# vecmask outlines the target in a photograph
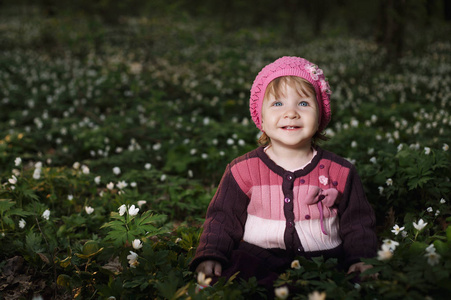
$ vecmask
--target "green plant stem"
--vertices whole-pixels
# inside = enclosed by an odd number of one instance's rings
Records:
[[[37,217],[35,217],[36,222],[38,226],[38,228],[44,238],[46,244],[48,248],[50,254],[50,246],[47,240],[45,235],[42,230],[40,226],[40,224]],[[52,253],[52,260],[54,275],[54,281],[55,287],[57,284],[56,267],[55,262],[54,264],[54,260],[55,256],[53,251]],[[54,292],[54,298],[56,298],[57,289],[55,289]]]

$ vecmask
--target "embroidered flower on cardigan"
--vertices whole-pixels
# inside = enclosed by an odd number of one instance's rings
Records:
[[[306,64],[304,68],[309,72],[313,80],[315,80],[315,81],[319,79],[318,75],[322,75],[323,73],[324,72],[320,69],[319,69],[317,65],[311,64]]]
[[[323,185],[327,185],[328,183],[328,178],[322,175],[320,176],[319,177],[319,182]]]

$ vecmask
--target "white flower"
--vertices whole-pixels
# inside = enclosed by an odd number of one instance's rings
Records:
[[[351,147],[354,148],[358,147],[357,146],[357,142],[356,141],[352,141],[351,143]]]
[[[132,182],[131,181],[130,186],[134,188],[137,187],[137,183],[136,182]]]
[[[17,169],[13,169],[12,171],[13,175],[17,176],[16,177],[20,176],[20,171]]]
[[[405,227],[401,227],[401,228],[396,224],[391,231],[392,232],[396,235],[397,235],[403,230],[404,230]]]
[[[380,196],[381,194],[382,196],[384,189],[384,187],[380,186],[378,188]]]
[[[403,230],[401,233],[403,238],[406,238],[408,235],[407,231]]]
[[[275,296],[279,299],[285,299],[287,298],[289,294],[289,290],[288,287],[284,286],[277,288],[275,288],[274,293],[275,291]]]
[[[328,178],[322,175],[320,176],[319,177],[319,182],[324,185],[327,185],[328,183]]]
[[[143,247],[141,246],[143,245],[141,240],[137,239],[136,239],[134,240],[133,240],[132,244],[133,248],[137,250]]]
[[[393,255],[393,251],[385,244],[383,244],[381,248],[381,250],[379,250],[377,254],[378,254],[378,258],[377,259],[382,261],[389,260]]]
[[[384,242],[383,246],[389,247],[388,248],[389,250],[394,251],[399,244],[399,242],[394,241],[390,239],[384,239],[383,243]]]
[[[20,157],[16,157],[14,162],[16,167],[20,166],[22,162],[22,159]]]
[[[33,179],[37,180],[40,179],[41,174],[41,170],[40,168],[36,168],[33,173]]]
[[[128,184],[124,181],[120,181],[116,184],[117,188],[119,188],[121,190],[128,186]]]
[[[138,214],[139,210],[139,208],[135,208],[135,205],[132,205],[129,209],[128,213],[129,213],[130,216],[134,216]]]
[[[161,174],[160,181],[164,182],[162,181],[165,181],[167,176],[164,174],[162,176]]]
[[[94,212],[94,208],[93,208],[89,206],[85,206],[85,210],[88,215],[92,214]]]
[[[45,220],[49,220],[50,215],[50,211],[51,210],[47,209],[43,212],[42,216]]]
[[[124,214],[127,210],[127,208],[125,204],[121,205],[118,209],[119,211],[119,215],[121,216],[125,215]]]
[[[82,165],[81,169],[82,167],[82,173],[85,174],[89,174],[90,172],[89,167],[85,165]]]
[[[439,262],[441,257],[440,254],[439,254],[435,252],[429,252],[424,255],[426,258],[427,256],[427,262],[432,266],[437,265]]]
[[[207,159],[208,158],[208,154],[204,153],[203,152],[201,156],[203,160],[204,159]]]
[[[413,222],[413,226],[419,231],[420,231],[429,223],[425,223],[423,219],[421,219],[417,222],[419,223]]]
[[[141,200],[137,201],[137,205],[139,206],[139,208],[143,207],[141,206],[147,203],[147,201],[145,200]]]
[[[449,145],[445,143],[444,143],[442,148],[444,152],[445,151],[448,151],[449,149]]]
[[[127,256],[127,258],[129,261],[130,266],[131,268],[135,268],[139,265],[138,258],[138,254],[132,251],[128,251],[131,253]]]
[[[377,162],[376,157],[372,157],[370,160],[371,163],[376,164]]]
[[[114,167],[113,170],[112,170],[115,175],[119,175],[121,172],[120,168],[118,167]]]
[[[143,68],[143,65],[141,63],[137,62],[133,62],[129,64],[130,72],[132,74],[137,75],[141,73]]]
[[[26,224],[26,221],[22,218],[19,222],[19,226],[22,230],[25,226]]]
[[[440,214],[440,210],[436,210],[435,215],[436,216],[438,216]]]
[[[431,213],[432,211],[433,213],[433,208],[432,207],[428,207],[427,210],[427,212]]]
[[[71,201],[73,200],[73,195],[71,194],[67,196],[68,200]]]
[[[146,163],[144,167],[146,170],[150,170],[152,166],[150,163]]]
[[[97,185],[100,184],[101,178],[101,176],[96,176],[94,179],[94,181]]]
[[[292,260],[291,267],[291,268],[296,269],[300,269],[301,267],[300,262],[299,264],[299,260],[294,260],[293,262]]]
[[[17,179],[16,176],[12,175],[13,176],[9,179],[8,180],[9,183],[13,185],[15,185],[17,183]]]
[[[386,181],[387,186],[392,186],[393,184],[393,180],[390,178],[389,177]]]
[[[315,292],[309,294],[308,296],[308,300],[325,300],[326,298],[326,292],[321,292],[321,293],[317,291],[313,291]]]
[[[425,147],[424,150],[425,154],[428,155],[430,154],[431,150],[429,147]]]
[[[403,144],[399,144],[397,148],[397,150],[398,152],[402,150],[403,146]]]
[[[228,146],[229,145],[233,145],[234,144],[234,140],[232,138],[228,138],[226,142]]]
[[[193,171],[192,170],[188,170],[188,176],[189,178],[193,178]]]
[[[436,250],[434,244],[429,245],[426,249],[425,249],[427,253],[432,253],[436,252]]]
[[[212,278],[206,278],[206,277],[205,273],[201,272],[199,272],[197,276],[197,282],[200,286],[204,287],[209,286],[209,285],[212,280]]]
[[[442,204],[446,203],[446,201],[443,197],[442,199],[441,197],[440,202]]]
[[[75,169],[79,169],[80,167],[80,163],[79,162],[75,162],[73,165],[74,170]]]
[[[114,184],[115,183],[111,182],[109,183],[108,183],[106,187],[108,188],[106,189],[112,190],[114,188]]]

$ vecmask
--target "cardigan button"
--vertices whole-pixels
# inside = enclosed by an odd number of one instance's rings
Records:
[[[288,224],[289,228],[292,228],[294,225],[292,221],[291,220]]]
[[[320,195],[319,197],[319,201],[321,201],[325,199],[325,195]]]
[[[291,199],[287,197],[287,198],[284,199],[285,203],[290,203]]]
[[[307,214],[306,216],[305,214],[305,219],[308,220],[312,217],[311,216]]]
[[[300,183],[303,184],[305,183],[305,180],[304,179],[300,179]]]
[[[335,186],[339,185],[338,184],[338,182],[337,181],[333,181],[333,183],[331,183]]]
[[[319,167],[320,169],[324,169],[324,165],[322,163]]]
[[[291,175],[287,175],[286,178],[287,180],[291,181],[293,178],[293,176]]]

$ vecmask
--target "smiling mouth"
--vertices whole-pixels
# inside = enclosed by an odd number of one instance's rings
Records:
[[[291,130],[299,129],[301,127],[297,126],[283,126],[282,129]]]

